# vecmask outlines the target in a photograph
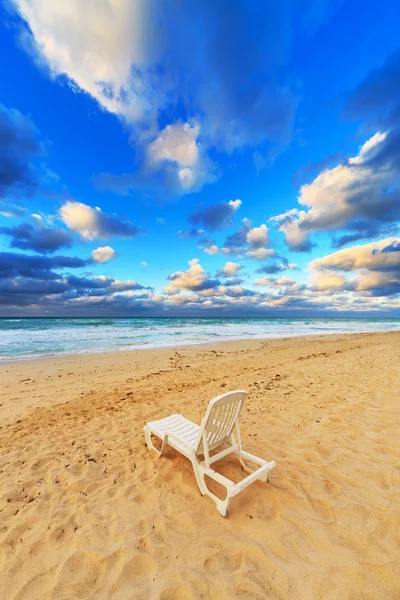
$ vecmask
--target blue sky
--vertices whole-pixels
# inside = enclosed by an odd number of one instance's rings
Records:
[[[111,0],[88,1],[83,12],[79,0],[9,0],[1,5],[0,122],[0,315],[55,316],[291,315],[400,315],[400,191],[400,49],[397,26],[400,10],[396,1],[300,0],[249,2],[228,0],[175,2]]]

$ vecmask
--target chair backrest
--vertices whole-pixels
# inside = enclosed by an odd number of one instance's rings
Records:
[[[243,390],[237,390],[228,392],[214,398],[209,403],[205,416],[202,421],[198,438],[195,450],[197,454],[203,454],[205,449],[204,446],[204,440],[206,441],[207,451],[209,451],[223,443],[230,438],[244,403],[247,396],[247,392]]]

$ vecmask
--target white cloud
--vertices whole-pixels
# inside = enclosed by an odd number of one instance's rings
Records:
[[[221,274],[229,277],[234,276],[235,276],[242,267],[239,263],[236,263],[228,261],[223,268],[223,269],[218,272],[218,274]]]
[[[272,249],[260,248],[256,248],[258,249],[251,250],[247,250],[246,255],[249,259],[250,258],[258,260],[264,260],[271,257],[275,256],[276,252]]]
[[[269,286],[274,282],[274,278],[266,276],[262,277],[264,278],[257,278],[255,281],[255,285],[260,286]]]
[[[148,267],[148,263],[145,261],[141,261],[141,265],[143,268],[147,268]]]
[[[210,255],[218,255],[244,257],[257,260],[264,260],[277,254],[274,249],[264,247],[269,244],[268,229],[266,225],[262,224],[258,227],[252,227],[252,221],[247,218],[243,218],[241,227],[235,232],[227,237],[223,245],[219,246],[215,244],[207,245],[202,246],[204,252]],[[241,200],[229,201],[229,205],[235,205],[235,211],[241,206]]]
[[[342,289],[345,282],[345,278],[341,275],[337,273],[330,271],[324,272],[318,272],[314,273],[311,280],[313,289],[320,291],[332,291]]]
[[[228,247],[224,246],[220,247],[214,244],[213,245],[204,247],[204,252],[209,255],[217,255],[245,257],[252,259],[259,260],[264,260],[271,257],[275,256],[276,254],[275,250],[271,249],[263,248],[258,248],[254,249],[239,247]]]
[[[144,114],[151,111],[145,92],[146,84],[141,75],[132,70],[132,64],[145,67],[148,55],[146,36],[149,20],[150,3],[145,0],[123,0],[85,1],[84,8],[80,0],[13,0],[21,15],[28,23],[33,36],[35,53],[38,58],[48,65],[52,75],[65,75],[72,81],[72,85],[86,91],[97,100],[102,107],[129,120],[137,120],[143,118]]]
[[[160,168],[168,170],[168,180],[171,187],[183,193],[197,191],[205,184],[215,180],[215,165],[207,155],[204,149],[198,140],[200,133],[200,126],[187,123],[176,123],[172,125],[167,125],[147,148],[147,157],[148,161],[145,170],[156,171]]]
[[[400,294],[400,238],[389,238],[375,242],[344,249],[319,259],[314,260],[310,263],[312,290],[347,290],[348,292],[371,293],[382,296],[396,294]],[[350,273],[354,276],[346,277],[342,274]]]
[[[237,200],[231,200],[227,203],[236,211],[241,207],[242,203],[243,202],[239,199],[235,199]]]
[[[255,227],[249,230],[246,237],[247,241],[252,248],[260,248],[268,244],[268,230],[267,225],[263,224],[258,227]]]
[[[104,263],[108,262],[113,259],[116,258],[117,255],[114,249],[109,246],[104,246],[106,247],[99,247],[91,252],[91,255],[94,261],[98,263]]]
[[[177,163],[181,167],[193,167],[199,159],[199,150],[196,142],[201,128],[197,125],[193,126],[187,123],[179,124],[168,125],[149,146],[148,150],[151,160],[155,162],[169,161]]]
[[[139,152],[145,148],[148,142],[159,137],[158,122],[175,119],[179,104],[190,119],[201,119],[205,145],[228,152],[247,146],[255,147],[266,143],[281,148],[290,141],[299,96],[278,75],[289,54],[294,6],[278,7],[271,12],[267,5],[255,13],[251,7],[243,6],[232,15],[231,26],[227,24],[225,10],[211,3],[194,2],[166,3],[155,0],[20,0],[11,0],[27,25],[24,32],[25,46],[40,63],[48,68],[52,77],[64,76],[74,91],[82,90],[95,99],[102,108],[121,117],[129,124]],[[195,189],[211,179],[211,161],[202,150],[203,160],[179,169],[183,193]],[[104,177],[101,184],[128,193],[138,183],[131,172],[120,176]],[[244,89],[252,81],[251,94],[238,94],[237,89]],[[259,32],[249,45],[249,38],[255,26]]]
[[[394,214],[396,200],[392,195],[385,192],[398,178],[398,171],[389,165],[379,169],[370,162],[378,152],[386,137],[386,133],[376,133],[360,149],[358,155],[335,167],[321,172],[312,182],[301,187],[298,202],[304,209],[292,209],[271,219],[285,235],[285,241],[293,250],[302,250],[310,248],[310,237],[313,232],[335,230],[349,228],[349,234],[339,240],[340,244],[379,234],[379,227],[388,227],[391,220],[389,215]]]
[[[207,254],[212,255],[216,255],[220,252],[220,248],[216,245],[215,244],[204,248],[204,252]]]
[[[118,236],[123,237],[133,237],[139,234],[141,230],[128,221],[122,221],[115,215],[111,215],[103,212],[99,207],[94,208],[79,202],[69,201],[60,208],[60,215],[65,224],[73,231],[77,232],[85,239],[91,240],[98,238],[105,238]]]
[[[114,280],[110,286],[110,290],[113,292],[130,292],[136,290],[141,290],[142,286],[135,281],[133,280]]]
[[[400,268],[400,238],[387,238],[377,242],[373,242],[368,244],[354,246],[349,248],[343,249],[319,259],[315,259],[308,265],[311,270],[324,268],[345,271],[351,271],[363,269],[376,270],[388,270]]]
[[[206,290],[209,288],[216,288],[216,282],[209,279],[209,277],[199,262],[199,259],[195,258],[188,262],[189,268],[186,272],[179,271],[172,274],[168,277],[170,283],[164,290],[169,294],[177,294],[181,290],[198,292]]]

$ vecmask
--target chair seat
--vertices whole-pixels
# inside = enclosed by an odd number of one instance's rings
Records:
[[[168,417],[152,422],[148,423],[149,429],[156,435],[162,439],[167,432],[171,432],[182,440],[186,444],[194,448],[199,434],[200,426],[195,424],[181,415],[179,414],[175,414]]]

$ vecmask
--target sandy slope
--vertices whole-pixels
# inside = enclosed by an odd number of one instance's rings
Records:
[[[252,599],[400,599],[400,333],[233,343],[217,346],[58,359],[0,367],[0,596],[2,600],[89,599]],[[189,463],[172,450],[158,460],[145,449],[142,428],[145,422],[177,411],[199,423],[209,398],[233,388],[245,388],[251,393],[241,421],[246,449],[278,463],[267,485],[257,482],[233,500],[229,519],[221,518],[210,499],[201,498]],[[235,478],[242,471],[227,458],[220,471]]]

